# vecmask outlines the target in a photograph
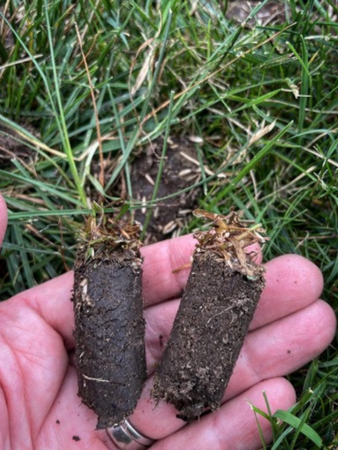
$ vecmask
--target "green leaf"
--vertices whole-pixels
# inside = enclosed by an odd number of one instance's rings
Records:
[[[282,410],[278,410],[274,413],[273,417],[283,421],[287,423],[294,428],[299,431],[313,442],[318,448],[322,448],[322,439],[315,430],[308,425],[302,422],[302,420],[291,413],[287,411]]]

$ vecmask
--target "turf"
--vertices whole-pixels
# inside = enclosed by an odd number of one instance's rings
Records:
[[[199,207],[215,212],[227,213],[231,206],[245,210],[245,218],[258,220],[269,232],[270,240],[265,249],[266,259],[288,252],[300,254],[311,259],[322,269],[325,279],[324,297],[336,310],[338,305],[338,188],[336,183],[338,166],[337,109],[337,21],[338,7],[335,0],[288,1],[284,19],[260,21],[260,11],[268,2],[256,3],[247,20],[240,23],[228,17],[227,10],[232,2],[173,0],[160,2],[95,0],[87,2],[33,0],[29,1],[7,0],[2,8],[0,27],[0,134],[18,145],[1,149],[0,188],[10,209],[9,224],[0,264],[2,299],[59,274],[72,267],[75,255],[75,236],[83,223],[83,216],[92,210],[87,198],[98,195],[108,203],[118,196],[116,185],[123,175],[130,209],[140,208],[130,180],[130,163],[140,147],[159,137],[181,136],[192,139],[199,156],[200,177],[196,183],[204,188]],[[316,449],[320,442],[327,447],[336,445],[338,357],[335,340],[331,347],[316,360],[290,377],[298,391],[298,404],[290,411],[269,417],[274,426],[274,442],[270,445],[262,444],[263,449]],[[155,179],[153,200],[146,205],[149,209],[161,200],[157,196],[159,179]],[[192,218],[182,233],[191,231],[201,224]]]

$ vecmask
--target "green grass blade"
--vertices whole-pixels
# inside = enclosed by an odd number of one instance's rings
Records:
[[[156,201],[161,180],[163,171],[166,154],[167,146],[170,130],[171,123],[173,102],[174,94],[175,93],[171,92],[170,99],[169,109],[165,134],[163,142],[162,152],[159,166],[152,195],[151,200],[152,205]],[[143,240],[151,218],[153,212],[152,208],[148,209],[142,231],[140,239]]]
[[[62,102],[59,83],[59,79],[57,71],[54,50],[54,45],[52,36],[48,10],[48,4],[47,0],[44,0],[46,24],[47,24],[47,31],[49,43],[52,66],[55,93],[57,101],[59,114],[59,119],[58,121],[64,150],[67,156],[68,163],[83,207],[87,205],[87,200],[84,188],[81,181],[75,162],[73,153],[69,139],[68,134]]]
[[[273,417],[283,421],[288,424],[296,430],[298,430],[314,443],[318,448],[322,448],[322,439],[315,430],[305,423],[303,423],[301,419],[295,416],[291,413],[287,411],[282,410],[278,410],[274,413]]]
[[[256,154],[254,156],[251,160],[234,178],[221,192],[221,193],[216,196],[215,200],[211,201],[210,204],[211,208],[218,204],[223,197],[227,196],[248,173],[271,151],[273,147],[280,138],[292,127],[293,121],[287,125],[269,142]]]

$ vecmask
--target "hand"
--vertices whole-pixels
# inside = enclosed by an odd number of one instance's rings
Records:
[[[271,410],[289,408],[295,401],[295,394],[291,385],[282,376],[295,370],[322,352],[332,340],[336,326],[334,313],[328,305],[318,299],[323,286],[321,273],[312,263],[301,257],[293,255],[282,256],[267,263],[267,283],[235,370],[225,394],[221,409],[188,425],[176,418],[173,406],[162,402],[155,408],[149,396],[155,364],[159,359],[169,334],[179,301],[175,299],[185,286],[188,274],[186,269],[173,275],[172,270],[186,263],[194,247],[194,241],[190,235],[143,248],[145,316],[147,324],[146,342],[149,377],[131,422],[141,433],[157,440],[150,450],[221,449],[257,449],[261,447],[255,417],[247,402],[266,410],[262,391],[266,392]],[[72,333],[74,325],[71,298],[73,274],[69,273],[17,295],[0,306],[0,448],[7,450],[30,449],[35,450],[110,449],[114,448],[104,431],[95,431],[96,415],[85,406],[77,396],[77,376],[71,360],[74,343]],[[0,197],[0,239],[2,240],[6,222],[5,205]],[[271,435],[268,421],[260,417],[261,426],[267,441]]]

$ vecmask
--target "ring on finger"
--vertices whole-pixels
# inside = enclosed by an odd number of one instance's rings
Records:
[[[129,419],[125,419],[118,424],[106,429],[107,434],[115,445],[121,450],[143,450],[152,445],[155,441],[141,434],[131,423]]]

